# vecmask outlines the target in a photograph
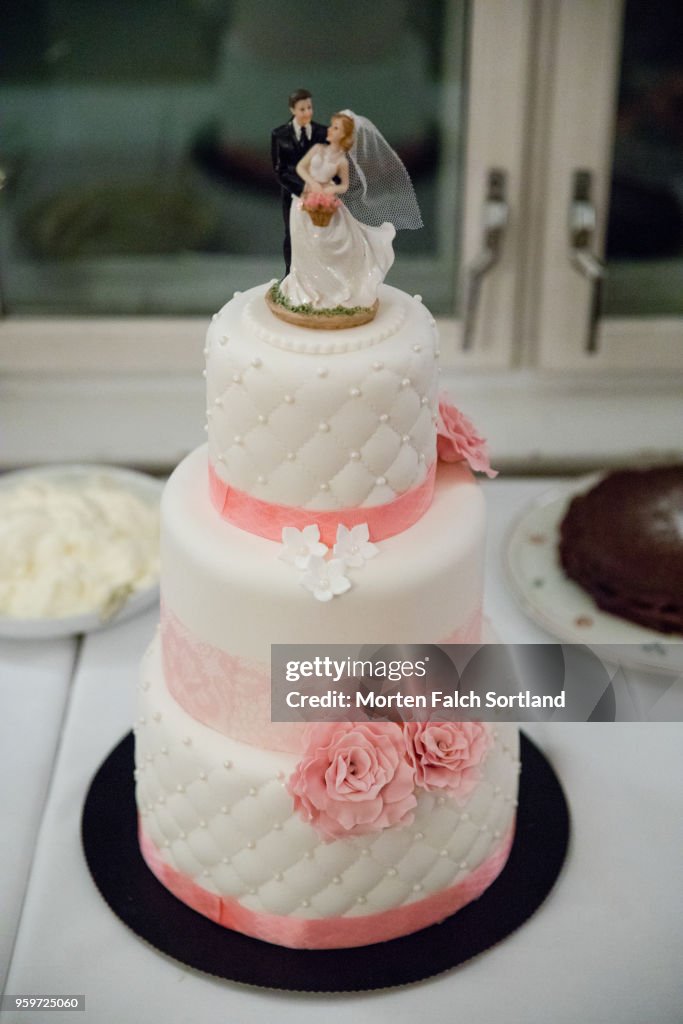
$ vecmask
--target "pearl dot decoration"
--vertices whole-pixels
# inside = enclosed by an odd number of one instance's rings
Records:
[[[319,424],[319,428],[318,428],[320,432],[329,432],[330,428],[328,423],[324,421],[323,421]]]
[[[373,364],[373,370],[378,371],[382,370],[384,367],[384,363],[381,361],[375,361]]]
[[[379,421],[382,423],[386,423],[389,419],[389,415],[386,413],[382,413],[379,417]]]
[[[234,383],[241,383],[242,378],[240,374],[236,372],[232,375],[232,379]]]
[[[360,452],[356,451],[351,451],[350,454],[350,459],[353,461],[359,461],[361,456],[360,457]]]
[[[359,388],[357,387],[354,387],[350,388],[349,393],[351,397],[359,397],[361,393]]]
[[[293,404],[294,402],[294,396],[290,394],[285,394],[284,399],[285,403],[289,404]]]
[[[320,378],[324,378],[328,376],[328,369],[324,367],[319,367],[317,371],[317,376]]]
[[[251,365],[256,368],[258,368],[262,366],[262,360],[258,357],[254,357],[251,362]]]

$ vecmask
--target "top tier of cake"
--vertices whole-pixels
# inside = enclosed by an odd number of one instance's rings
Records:
[[[268,309],[264,300],[268,285],[236,294],[212,320],[207,336],[207,411],[210,466],[220,484],[265,503],[314,510],[333,510],[384,505],[424,484],[436,459],[437,368],[438,342],[435,321],[421,301],[387,285],[379,289],[379,311],[374,321],[364,326],[338,330],[309,330],[281,322]]]

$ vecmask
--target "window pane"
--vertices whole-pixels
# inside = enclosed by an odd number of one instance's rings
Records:
[[[679,0],[660,0],[655,5],[647,0],[626,0],[610,213],[607,238],[608,273],[606,288],[605,314],[616,316],[673,316],[683,314],[683,113],[683,6]]]
[[[347,106],[371,118],[404,159],[412,175],[426,228],[399,232],[390,283],[421,294],[437,313],[454,312],[459,226],[466,0],[438,0],[421,6],[406,0],[347,0],[346,4],[320,6],[319,0],[187,0],[174,4],[159,0],[15,0],[4,7],[2,76],[4,108],[0,161],[5,177],[0,228],[2,288],[8,313],[172,314],[201,313],[220,306],[231,292],[283,274],[280,194],[270,164],[270,130],[288,119],[287,95],[301,85],[313,91],[316,120],[325,122],[334,111]]]

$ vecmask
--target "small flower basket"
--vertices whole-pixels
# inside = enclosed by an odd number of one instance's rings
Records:
[[[310,217],[314,224],[319,227],[324,227],[328,226],[336,210],[342,203],[336,196],[324,193],[308,193],[302,199],[300,203],[300,208],[304,210]]]

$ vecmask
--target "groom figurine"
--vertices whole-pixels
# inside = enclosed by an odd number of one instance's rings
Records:
[[[285,234],[283,250],[286,267],[285,275],[289,273],[291,260],[291,243],[289,221],[292,197],[301,195],[305,183],[296,172],[296,165],[315,143],[326,143],[327,133],[326,127],[312,121],[313,109],[311,93],[305,89],[298,89],[289,96],[289,108],[292,118],[288,123],[274,129],[271,136],[271,151],[273,168],[281,186],[283,215],[285,227]]]

